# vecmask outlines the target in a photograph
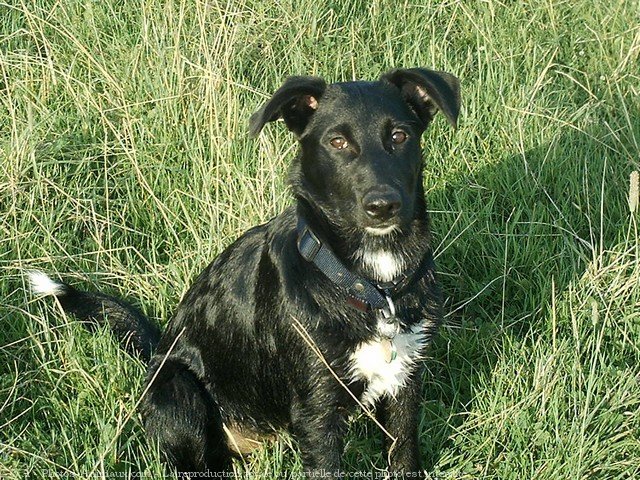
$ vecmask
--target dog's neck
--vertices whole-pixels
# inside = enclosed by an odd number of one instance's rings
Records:
[[[384,235],[372,235],[355,228],[343,228],[333,225],[324,213],[302,198],[298,198],[296,211],[298,216],[303,218],[321,241],[329,246],[336,256],[349,270],[379,282],[387,282],[416,267],[431,250],[428,215],[426,209],[423,193],[420,191],[413,218],[409,226],[400,231]]]

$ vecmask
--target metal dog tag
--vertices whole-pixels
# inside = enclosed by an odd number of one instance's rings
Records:
[[[379,319],[377,327],[378,334],[383,337],[391,340],[398,334],[400,327],[397,318],[391,318],[389,319]]]
[[[390,363],[397,358],[397,350],[395,345],[392,339],[383,338],[380,342],[382,349],[384,359],[386,363]]]

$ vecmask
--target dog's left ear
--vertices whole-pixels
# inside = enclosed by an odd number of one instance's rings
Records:
[[[285,82],[273,95],[266,104],[250,117],[250,134],[254,137],[258,135],[266,123],[283,118],[289,130],[300,136],[305,129],[312,114],[317,110],[319,101],[327,86],[323,79],[317,77],[303,76],[289,77]]]
[[[434,71],[422,68],[413,68],[409,69],[394,69],[384,74],[380,80],[389,82],[399,88],[405,100],[411,107],[426,127],[438,111],[442,112],[453,127],[457,128],[457,120],[460,109],[460,84],[458,79],[450,73]]]

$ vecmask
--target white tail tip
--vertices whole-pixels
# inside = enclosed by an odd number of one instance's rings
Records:
[[[55,281],[41,271],[31,271],[27,273],[33,294],[48,296],[49,295],[61,295],[65,293],[65,288],[64,284]]]

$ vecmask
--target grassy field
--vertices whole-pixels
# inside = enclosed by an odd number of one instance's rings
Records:
[[[296,149],[293,138],[282,125],[272,125],[255,141],[247,137],[247,118],[289,74],[315,74],[332,81],[375,78],[393,66],[427,66],[452,72],[462,80],[464,108],[457,133],[440,118],[424,137],[427,199],[432,214],[447,320],[428,362],[421,427],[423,460],[436,479],[631,479],[640,477],[640,276],[637,193],[630,186],[630,174],[640,169],[640,5],[637,0],[464,1],[374,2],[265,0],[100,1],[0,0],[0,477],[4,479],[110,476],[141,472],[153,478],[166,474],[156,448],[145,440],[136,406],[142,392],[143,365],[121,351],[106,330],[91,335],[52,302],[37,300],[25,291],[24,270],[38,268],[77,284],[126,297],[164,324],[196,273],[246,228],[272,217],[290,203],[284,176]],[[362,415],[354,421],[345,456],[346,469],[363,470],[383,466],[379,430]],[[236,467],[247,478],[274,478],[301,468],[294,446],[284,438]]]

